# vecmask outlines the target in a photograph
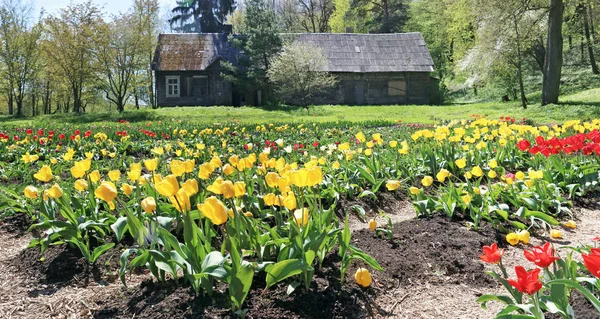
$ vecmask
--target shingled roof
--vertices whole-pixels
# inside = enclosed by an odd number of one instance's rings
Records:
[[[296,41],[313,45],[320,48],[328,63],[327,72],[352,72],[361,73],[384,72],[433,72],[434,64],[421,33],[370,34],[324,34],[298,34]]]
[[[184,34],[160,34],[152,66],[154,70],[163,71],[199,71],[204,70],[220,58],[229,61],[234,59],[235,55],[235,51],[227,41],[227,35],[214,33],[199,34],[195,33],[186,33]]]
[[[327,60],[327,72],[335,72],[367,73],[380,72],[433,72],[434,64],[421,33],[371,34],[344,34],[306,33],[304,34],[286,34],[287,37],[292,36],[296,41],[319,47]],[[160,71],[199,71],[204,70],[220,57],[231,62],[235,57],[235,50],[228,44],[226,34],[160,34],[158,43],[153,68]]]

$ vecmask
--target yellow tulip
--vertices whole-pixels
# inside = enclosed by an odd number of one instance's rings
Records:
[[[198,177],[204,180],[208,179],[213,172],[214,171],[214,167],[209,163],[203,163],[201,166],[200,164],[199,173]]]
[[[332,168],[334,169],[338,169],[340,168],[340,164],[339,161],[334,161],[336,162],[332,163]]]
[[[443,183],[445,180],[450,174],[446,169],[441,169],[436,175],[436,179],[441,183]]]
[[[228,176],[234,173],[235,172],[235,168],[229,164],[225,164],[222,168],[223,174],[226,176]]]
[[[173,175],[177,176],[181,176],[185,173],[186,169],[184,164],[185,163],[179,160],[172,160],[170,164],[170,168]]]
[[[455,160],[455,163],[457,167],[461,169],[465,167],[466,165],[466,158],[463,158]]]
[[[426,187],[428,187],[432,185],[433,183],[433,178],[430,176],[425,176],[421,181],[422,185]]]
[[[239,157],[236,155],[234,155],[230,157],[229,158],[228,160],[229,162],[232,166],[237,166],[239,162]]]
[[[309,210],[306,208],[302,208],[300,209],[296,209],[293,214],[294,215],[294,219],[298,226],[302,227],[307,225],[307,224],[309,220]]]
[[[279,178],[279,176],[278,174],[273,172],[270,172],[265,175],[265,179],[269,187],[277,187]]]
[[[207,190],[211,191],[212,193],[220,195],[221,193],[221,184],[223,183],[223,179],[220,177],[218,177],[213,183],[207,187]]]
[[[235,197],[239,198],[244,196],[246,193],[246,185],[243,181],[239,181],[235,183],[234,186]]]
[[[41,169],[35,174],[34,173],[34,177],[40,181],[44,182],[48,182],[52,180],[53,178],[53,176],[51,168],[47,165],[43,165]]]
[[[363,132],[360,132],[356,134],[355,137],[358,140],[362,143],[363,142],[365,142],[366,138],[366,137]]]
[[[498,166],[497,161],[496,159],[492,159],[492,160],[488,162],[488,166],[492,169],[494,169]]]
[[[521,171],[519,171],[515,174],[515,178],[518,180],[523,180],[525,178],[525,174]]]
[[[517,234],[515,233],[510,233],[506,235],[506,240],[510,245],[514,246],[518,244],[519,242],[519,238]]]
[[[133,187],[130,185],[126,183],[123,183],[121,187],[121,189],[125,195],[129,196],[133,191]]]
[[[145,212],[150,213],[154,212],[156,209],[156,203],[154,198],[152,197],[147,197],[141,201],[141,206],[142,208]]]
[[[355,280],[356,283],[360,286],[365,288],[369,287],[372,283],[372,278],[370,273],[367,269],[363,268],[358,268],[354,276]]]
[[[470,194],[466,194],[462,196],[461,197],[462,201],[466,204],[469,205],[472,200],[472,198]]]
[[[156,170],[158,165],[158,158],[153,158],[155,159],[148,159],[144,161],[144,165],[148,171],[152,172]]]
[[[246,212],[245,211],[244,216],[249,217],[253,217],[253,214],[250,212]]]
[[[82,160],[75,163],[75,165],[79,167],[86,172],[90,170],[91,166],[91,159],[87,158],[89,159]]]
[[[483,171],[482,170],[479,166],[476,166],[471,169],[471,173],[473,176],[480,177],[483,175]]]
[[[110,180],[114,182],[115,181],[119,180],[121,174],[119,170],[112,170],[108,172],[108,176]]]
[[[141,170],[139,169],[135,169],[133,170],[129,169],[131,170],[127,172],[128,178],[131,182],[135,182],[138,181],[141,175]]]
[[[70,171],[73,178],[80,178],[84,176],[85,174],[85,172],[80,166],[76,165],[72,167],[71,167]]]
[[[295,209],[297,206],[297,201],[295,196],[293,192],[291,192],[284,198],[283,203],[286,208],[291,211]]]
[[[217,168],[222,166],[223,165],[221,160],[218,156],[215,156],[211,159],[210,164],[215,168]]]
[[[529,243],[530,237],[530,233],[526,230],[522,230],[518,232],[517,231],[518,240],[522,243],[526,245]]]
[[[96,189],[94,192],[95,197],[103,200],[109,203],[112,202],[116,198],[117,194],[117,190],[115,185],[111,182],[107,181],[103,181]]]
[[[79,179],[75,181],[74,185],[75,189],[81,192],[86,191],[88,187],[88,183],[86,180],[82,179]]]
[[[308,182],[307,186],[314,186],[319,184],[322,183],[323,179],[322,171],[321,167],[317,166],[316,166],[309,169],[308,170],[308,178],[307,182]]]
[[[562,238],[562,234],[559,230],[555,229],[552,229],[550,233],[551,237],[557,239],[558,239]]]
[[[177,191],[177,192],[174,196],[170,197],[171,202],[178,212],[183,213],[183,212],[187,212],[191,210],[191,205],[189,197],[185,190],[182,188]]]
[[[193,172],[195,165],[195,160],[193,159],[189,160],[186,160],[184,163],[185,171],[186,173],[190,173]]]
[[[490,170],[487,175],[488,175],[489,178],[493,179],[497,177],[497,173],[493,170]]]
[[[98,170],[95,170],[90,173],[89,172],[89,177],[92,182],[95,183],[99,181],[101,177],[101,176]]]
[[[39,195],[38,189],[36,187],[29,185],[31,186],[27,186],[24,190],[24,194],[27,198],[34,199],[38,197]]]
[[[131,171],[141,171],[142,168],[140,163],[131,163],[129,169]]]
[[[397,180],[388,180],[386,184],[386,189],[387,187],[388,191],[393,191],[397,189],[401,186],[401,182]]]
[[[416,187],[412,186],[410,188],[410,193],[413,195],[418,195],[420,193],[420,189]]]
[[[203,215],[210,220],[213,224],[217,225],[221,225],[227,221],[228,217],[227,209],[223,203],[214,196],[210,196],[203,203],[198,205],[198,208]]]
[[[575,221],[571,220],[568,220],[568,221],[564,223],[564,226],[571,229],[576,229],[577,225]]]
[[[199,189],[197,181],[194,179],[188,179],[182,186],[182,187],[188,195],[188,196],[192,196],[198,193]]]
[[[155,187],[159,194],[160,194],[167,197],[171,197],[175,195],[179,189],[179,184],[175,176],[173,175],[167,175],[162,181],[158,183]]]
[[[372,232],[373,231],[376,229],[377,225],[377,223],[375,219],[370,219],[369,224],[368,222],[369,228]]]
[[[47,190],[47,193],[48,197],[55,199],[60,198],[63,194],[63,192],[61,188],[58,184],[55,183],[51,188]]]
[[[221,183],[220,188],[221,194],[227,199],[229,199],[235,196],[235,190],[231,181],[228,180]]]

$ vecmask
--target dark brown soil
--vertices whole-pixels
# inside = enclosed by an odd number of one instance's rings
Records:
[[[259,274],[255,277],[252,288],[243,307],[247,310],[247,318],[357,318],[366,316],[365,303],[366,295],[370,290],[364,292],[353,283],[340,285],[338,278],[339,274],[330,262],[329,267],[324,267],[326,273],[318,273],[312,283],[311,289],[308,293],[300,286],[290,295],[286,294],[287,284],[280,284],[265,291],[264,274]],[[105,306],[94,314],[94,318],[236,318],[230,312],[230,303],[226,288],[223,284],[219,284],[212,297],[202,296],[194,296],[190,288],[179,286],[174,282],[156,283],[149,281],[144,281],[140,288],[127,290],[120,296],[111,296],[95,303]]]
[[[592,191],[594,192],[587,193],[584,197],[576,196],[573,200],[573,206],[576,207],[584,208],[592,210],[596,210],[600,209],[600,192],[596,191]]]
[[[31,218],[27,215],[22,213],[17,214],[13,215],[0,220],[0,231],[2,231],[20,236],[24,235],[27,231],[27,229],[31,226],[32,222]]]
[[[84,287],[93,282],[104,285],[114,281],[118,276],[118,272],[120,267],[119,262],[122,246],[118,245],[109,250],[98,259],[95,265],[90,265],[77,248],[70,247],[67,245],[56,245],[48,248],[42,256],[39,247],[32,248],[24,250],[13,259],[8,261],[9,267],[13,268],[15,272],[24,278],[31,286],[36,287],[30,293],[31,295],[48,294],[52,294],[61,288],[67,286],[77,286]]]
[[[385,271],[375,273],[374,278],[387,289],[398,285],[447,284],[464,284],[477,287],[493,287],[497,285],[484,271],[484,266],[479,257],[482,246],[497,242],[496,233],[491,226],[482,227],[479,231],[468,230],[463,223],[450,221],[446,216],[438,216],[433,218],[411,220],[394,224],[393,229],[394,239],[390,240],[386,237],[377,237],[373,231],[366,229],[355,232],[352,237],[354,245],[373,257],[381,264]]]
[[[398,205],[407,199],[401,197],[402,193],[393,194],[385,192],[377,193],[377,199],[368,198],[368,197],[350,199],[346,197],[340,199],[336,208],[336,213],[342,220],[348,212],[350,216],[354,216],[359,219],[361,219],[357,212],[352,211],[352,206],[357,205],[363,208],[368,218],[377,217],[380,210],[388,214],[394,214]]]
[[[583,295],[574,290],[569,299],[569,304],[573,307],[575,318],[580,319],[596,319],[600,318],[600,314],[593,306]],[[552,319],[560,319],[560,316],[556,314],[547,314],[545,318]]]

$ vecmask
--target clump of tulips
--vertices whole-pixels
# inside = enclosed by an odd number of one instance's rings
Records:
[[[544,313],[552,313],[566,319],[576,318],[576,313],[569,303],[569,297],[575,289],[584,296],[596,309],[600,312],[600,301],[598,297],[600,290],[600,249],[588,247],[572,248],[564,248],[574,250],[567,253],[565,258],[560,257],[548,241],[541,246],[536,246],[524,251],[525,259],[537,266],[529,270],[520,265],[515,266],[516,278],[509,278],[502,263],[503,249],[499,249],[496,243],[483,247],[483,254],[479,257],[483,262],[498,265],[501,271],[501,275],[493,271],[487,272],[505,287],[510,295],[483,295],[478,300],[484,309],[489,301],[497,301],[503,303],[506,307],[496,314],[496,318],[531,318],[544,319]],[[573,251],[580,252],[584,263],[575,261],[572,255]],[[589,275],[581,277],[581,273]]]

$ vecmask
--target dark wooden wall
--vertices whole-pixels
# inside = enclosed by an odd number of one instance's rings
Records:
[[[328,92],[314,98],[313,103],[318,104],[379,105],[408,104],[430,104],[430,78],[428,73],[388,73],[337,73],[338,84]],[[404,82],[405,90],[402,95],[390,95],[390,82]]]
[[[220,75],[221,71],[217,69],[204,71],[156,71],[156,93],[158,106],[199,106],[222,105],[232,105],[232,88],[231,83],[223,80]],[[167,87],[166,76],[180,76],[180,97],[167,97]],[[194,94],[193,81],[193,76],[207,76],[208,86],[207,91],[205,95],[200,95]]]

